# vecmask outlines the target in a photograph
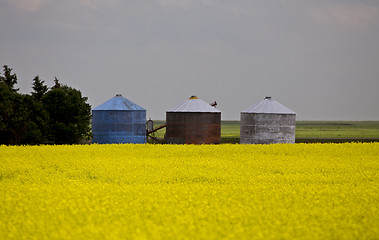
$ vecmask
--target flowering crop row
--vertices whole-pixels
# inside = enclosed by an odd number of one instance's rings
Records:
[[[179,239],[341,239],[376,239],[379,233],[379,143],[348,143],[344,144],[291,144],[257,145],[109,145],[47,146],[0,146],[0,239]]]

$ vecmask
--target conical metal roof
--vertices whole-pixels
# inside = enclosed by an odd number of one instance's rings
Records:
[[[197,98],[196,96],[193,96],[191,97],[181,104],[170,110],[165,111],[167,112],[221,112],[221,111],[202,100]]]
[[[245,113],[267,113],[286,114],[296,114],[295,112],[283,105],[278,102],[270,97],[266,97],[266,98],[259,102],[254,105],[253,105],[244,111],[241,112]]]
[[[93,110],[97,111],[95,110],[146,110],[133,102],[127,99],[120,94],[117,94],[117,95],[104,103],[93,109]]]

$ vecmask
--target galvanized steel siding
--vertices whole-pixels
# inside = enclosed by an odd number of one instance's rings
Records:
[[[92,129],[93,137],[92,142],[101,144],[120,143],[146,143],[146,110],[92,110]]]
[[[295,134],[296,118],[296,114],[286,114],[264,113],[251,113],[241,112],[240,133],[240,144],[262,144],[285,143],[295,143]]]

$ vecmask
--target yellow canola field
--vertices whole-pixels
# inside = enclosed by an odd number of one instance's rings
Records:
[[[0,145],[0,239],[379,239],[379,143],[347,143],[343,144],[288,144],[266,145],[132,145],[22,146],[9,147]]]

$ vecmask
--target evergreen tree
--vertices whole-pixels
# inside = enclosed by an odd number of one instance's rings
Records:
[[[18,89],[14,88],[17,83],[17,75],[12,73],[12,69],[5,65],[3,69],[4,74],[0,74],[0,144],[14,145],[25,144],[67,144],[78,143],[84,138],[88,138],[92,135],[90,131],[91,107],[87,102],[87,98],[82,96],[81,92],[66,85],[61,85],[56,77],[54,81],[56,83],[50,90],[37,75],[33,80],[33,91],[30,95],[18,93]]]
[[[20,144],[22,135],[25,131],[24,121],[25,117],[25,111],[23,103],[23,96],[16,91],[20,90],[15,88],[15,84],[17,84],[17,75],[12,73],[12,69],[5,65],[3,67],[3,74],[4,75],[0,74],[0,144]]]
[[[9,129],[11,120],[14,112],[13,105],[14,92],[9,89],[8,85],[1,79],[0,84],[0,144],[9,144],[10,142],[10,133]],[[0,78],[2,78],[1,74]]]
[[[25,103],[26,103],[30,112],[29,121],[27,127],[27,132],[25,138],[25,142],[32,144],[41,144],[39,143],[45,144],[49,143],[48,139],[49,127],[49,114],[44,107],[42,102],[42,98],[47,92],[49,88],[45,84],[44,86],[44,81],[40,80],[38,74],[33,80],[33,92],[31,92],[32,97],[26,99]]]
[[[33,80],[33,88],[34,92],[31,93],[34,98],[39,101],[40,101],[43,96],[47,93],[48,89],[48,88],[45,84],[44,86],[44,81],[40,80],[39,76],[37,75]]]
[[[7,86],[3,83],[0,83],[0,144],[4,144],[17,145],[21,144],[24,135],[26,131],[26,124],[28,117],[28,110],[24,103],[25,96],[16,92],[14,92]]]
[[[27,103],[26,105],[27,98],[30,98],[30,96],[17,93],[14,94],[13,105],[14,113],[11,119],[10,124],[9,130],[10,130],[10,145],[30,144],[24,141],[26,132],[27,132],[28,124],[30,121],[30,117],[31,109],[29,109]]]
[[[15,85],[17,84],[17,76],[16,74],[12,74],[12,70],[14,69],[7,67],[9,66],[5,65],[3,66],[4,76],[1,76],[0,74],[0,82],[2,82],[12,90],[14,92],[16,92],[20,89],[15,89],[14,86]]]
[[[56,76],[54,80],[55,85],[52,87],[52,89],[59,88],[61,87],[61,83],[60,85],[58,78]]]

